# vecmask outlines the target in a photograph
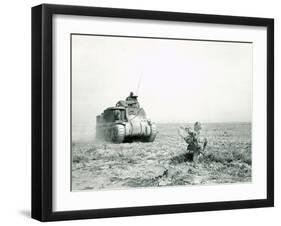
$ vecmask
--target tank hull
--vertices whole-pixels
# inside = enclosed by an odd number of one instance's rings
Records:
[[[96,133],[96,137],[99,139],[103,139],[110,142],[111,141],[115,143],[120,143],[128,141],[134,141],[136,140],[146,142],[153,142],[155,139],[157,132],[156,126],[155,123],[150,122],[146,120],[133,120],[129,122],[117,122],[111,123],[97,124]],[[122,136],[123,138],[120,137]]]

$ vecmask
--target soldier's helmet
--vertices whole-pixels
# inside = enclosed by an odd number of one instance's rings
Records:
[[[199,122],[195,122],[194,126],[194,130],[197,132],[201,130],[202,128],[201,123]]]

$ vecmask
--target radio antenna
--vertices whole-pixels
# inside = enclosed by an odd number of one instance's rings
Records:
[[[141,72],[138,82],[136,93],[137,97],[138,95],[140,86],[143,74],[142,72]]]

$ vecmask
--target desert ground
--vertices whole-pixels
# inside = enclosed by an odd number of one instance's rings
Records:
[[[75,141],[72,145],[72,190],[113,189],[136,187],[152,187],[165,186],[237,183],[251,182],[251,123],[205,123],[200,136],[208,138],[208,144],[203,155],[201,155],[197,164],[188,161],[186,153],[187,144],[178,136],[177,129],[182,125],[187,125],[173,123],[165,124],[157,123],[158,133],[154,143],[144,143],[140,142],[117,144],[106,143],[101,141],[95,141],[94,136],[91,141]]]

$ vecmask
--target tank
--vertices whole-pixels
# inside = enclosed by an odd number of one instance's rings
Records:
[[[103,139],[109,142],[118,143],[134,141],[151,142],[155,140],[157,133],[157,129],[156,124],[146,117],[146,114],[143,108],[141,108],[138,101],[138,97],[131,92],[124,102],[123,100],[118,101],[114,107],[110,107],[104,110],[102,114],[96,116],[96,137],[99,139]]]

